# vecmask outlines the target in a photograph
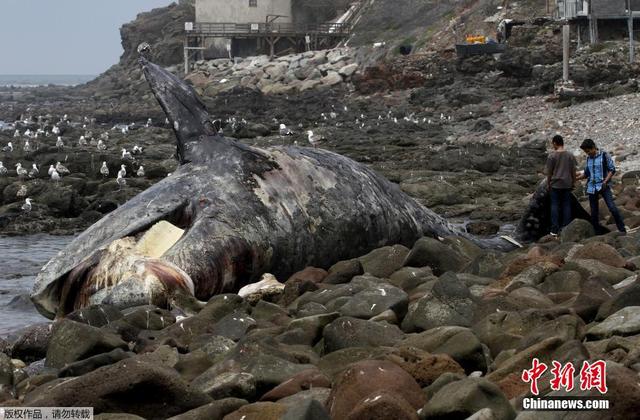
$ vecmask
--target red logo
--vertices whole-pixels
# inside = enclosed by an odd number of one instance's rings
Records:
[[[547,365],[539,362],[538,358],[534,358],[532,362],[532,368],[529,370],[524,370],[522,374],[522,380],[525,382],[531,382],[531,393],[535,395],[539,393],[537,381],[541,376],[547,369]]]
[[[592,362],[584,361],[579,373],[580,389],[585,390],[597,389],[602,394],[607,393],[606,376],[606,362],[603,360]],[[574,387],[575,368],[570,361],[564,365],[556,361],[552,361],[552,367],[550,371],[553,377],[550,382],[550,386],[552,390],[556,391],[562,388],[570,392]],[[539,395],[538,379],[547,371],[548,367],[545,363],[541,363],[537,357],[532,360],[532,368],[523,370],[521,377],[524,382],[530,382],[530,390],[533,395]]]
[[[607,393],[606,376],[606,362],[603,360],[599,360],[592,363],[584,360],[580,373],[580,390],[588,390],[595,388],[602,394]]]

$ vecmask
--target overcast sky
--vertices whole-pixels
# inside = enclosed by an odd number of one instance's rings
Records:
[[[87,74],[96,75],[104,71],[117,62],[122,52],[119,30],[121,25],[134,19],[137,14],[157,7],[169,5],[173,0],[0,0],[0,74]]]

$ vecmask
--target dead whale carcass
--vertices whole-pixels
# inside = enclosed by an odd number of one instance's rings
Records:
[[[218,134],[203,104],[189,86],[162,68],[141,58],[144,74],[173,127],[177,140],[177,155],[181,166],[175,173],[136,196],[90,227],[42,268],[30,296],[39,311],[49,317],[60,316],[85,305],[102,302],[125,306],[153,303],[161,305],[175,288],[185,290],[202,300],[223,291],[234,291],[268,271],[281,278],[310,265],[326,267],[340,260],[361,255],[381,246],[400,243],[409,246],[421,236],[463,235],[481,246],[506,250],[514,246],[501,238],[479,239],[461,231],[402,192],[399,188],[364,165],[330,151],[299,147],[274,147],[263,149],[247,146]]]

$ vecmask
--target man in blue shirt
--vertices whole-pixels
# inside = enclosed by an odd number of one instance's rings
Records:
[[[591,221],[596,233],[599,229],[599,197],[602,196],[615,221],[617,227],[619,231],[625,233],[626,231],[623,219],[615,205],[609,183],[616,170],[613,162],[611,158],[608,154],[597,149],[595,142],[591,139],[585,139],[582,143],[580,147],[587,155],[587,159],[584,172],[580,179],[587,178],[587,190],[591,211]]]

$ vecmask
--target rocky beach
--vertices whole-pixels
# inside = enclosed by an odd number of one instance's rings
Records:
[[[0,339],[0,407],[93,407],[97,419],[225,419],[229,420],[314,419],[632,419],[640,402],[640,297],[636,299],[640,261],[640,165],[638,142],[640,95],[638,63],[628,63],[628,41],[614,40],[572,46],[570,90],[556,90],[562,72],[561,25],[544,14],[545,1],[523,1],[501,10],[502,1],[433,2],[377,0],[367,10],[350,40],[339,48],[273,57],[264,56],[196,61],[190,74],[181,75],[182,24],[193,16],[193,2],[185,1],[142,14],[121,29],[124,53],[119,63],[91,82],[78,86],[0,87],[0,119],[6,123],[0,134],[0,160],[7,173],[0,172],[0,234],[77,234],[177,170],[175,136],[138,66],[136,49],[141,42],[151,43],[151,58],[191,84],[227,137],[251,146],[309,145],[308,130],[313,132],[319,147],[361,162],[399,186],[402,191],[472,235],[511,235],[523,246],[510,252],[482,249],[464,237],[421,238],[411,244],[380,247],[358,257],[323,267],[310,266],[282,279],[265,272],[262,283],[202,301],[177,292],[165,307],[92,305],[61,318],[14,330]],[[581,168],[585,162],[579,144],[588,136],[615,158],[614,197],[630,231],[620,234],[603,202],[599,215],[611,233],[597,235],[588,221],[576,219],[557,237],[541,234],[524,238],[521,227],[536,200],[551,137],[561,133]],[[515,28],[505,54],[457,58],[452,43],[461,19],[469,32],[485,27],[496,11],[527,22]],[[610,404],[605,411],[529,411],[523,401],[532,398],[602,398]],[[606,360],[606,394],[594,386],[581,390],[582,366]],[[573,392],[552,384],[554,362],[575,367]],[[535,359],[549,367],[537,380],[539,392],[534,394],[526,375]],[[58,163],[68,169],[55,181],[47,170]],[[590,207],[582,187],[573,192],[586,210]],[[378,34],[367,29],[393,14]],[[398,47],[411,45],[411,54],[401,54]],[[414,12],[391,14],[393,7]],[[40,172],[28,174],[35,163]]]

